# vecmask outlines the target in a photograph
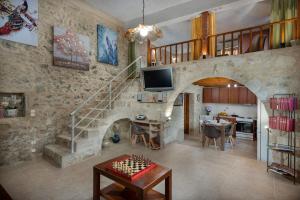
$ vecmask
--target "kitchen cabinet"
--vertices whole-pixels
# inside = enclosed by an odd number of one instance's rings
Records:
[[[241,104],[248,104],[248,97],[247,99],[248,93],[248,89],[245,87],[239,87],[239,96],[238,103]]]
[[[215,87],[211,87],[213,88],[203,88],[203,103],[211,103],[240,104],[256,104],[257,100],[256,95],[251,92],[248,88],[244,87],[240,87],[234,88],[236,87],[229,88],[225,87],[221,88]]]
[[[229,92],[228,88],[219,88],[219,103],[224,103],[228,104],[229,102]]]
[[[219,99],[220,93],[219,88],[212,88],[212,103],[219,103]]]
[[[248,103],[251,104],[256,104],[257,103],[257,99],[256,95],[249,90],[248,91],[248,97],[247,95]]]
[[[203,88],[203,103],[212,103],[212,88]]]
[[[230,88],[228,89],[229,91],[229,104],[238,104],[239,102],[238,103],[239,97],[239,88],[235,87]]]

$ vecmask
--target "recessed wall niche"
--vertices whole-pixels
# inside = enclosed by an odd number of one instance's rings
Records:
[[[24,93],[6,93],[0,92],[0,119],[3,118],[26,117],[25,116],[25,97]]]

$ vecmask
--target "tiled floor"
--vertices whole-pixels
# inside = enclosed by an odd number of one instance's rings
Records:
[[[126,140],[122,143],[105,148],[102,156],[95,157],[83,162],[64,169],[60,169],[53,166],[41,158],[16,166],[4,167],[0,168],[0,181],[12,196],[16,200],[84,200],[91,199],[92,193],[92,168],[95,164],[121,154],[142,153],[153,160],[173,169],[173,199],[178,200],[199,200],[203,199],[212,200],[222,199],[227,200],[240,199],[245,200],[256,199],[269,200],[273,199],[292,200],[300,200],[300,185],[294,185],[289,181],[279,176],[266,173],[266,168],[265,163],[255,160],[255,144],[247,142],[239,142],[233,150],[228,145],[225,152],[217,151],[212,147],[206,148],[202,148],[199,141],[188,139],[182,144],[169,144],[165,149],[158,151],[151,151],[140,145],[133,147],[129,145]],[[104,186],[111,182],[107,179],[101,178],[101,185]],[[160,184],[155,188],[162,192],[164,191],[164,184]]]

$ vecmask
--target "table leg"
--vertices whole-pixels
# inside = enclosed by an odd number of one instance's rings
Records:
[[[202,147],[204,147],[206,142],[206,138],[204,134],[202,134]]]
[[[99,170],[94,168],[93,171],[93,200],[99,200],[100,198],[100,174]]]
[[[138,194],[139,197],[137,198],[140,200],[144,200],[145,198],[146,192],[145,191],[141,189]]]
[[[170,172],[170,174],[165,180],[165,199],[168,200],[172,200],[172,172]]]
[[[224,151],[225,149],[225,126],[222,126],[221,135],[221,151]]]

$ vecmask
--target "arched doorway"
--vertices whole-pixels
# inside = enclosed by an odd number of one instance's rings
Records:
[[[267,122],[268,118],[264,103],[248,88],[244,85],[232,79],[217,76],[219,77],[208,77],[192,82],[179,92],[172,106],[167,107],[166,112],[166,116],[170,116],[172,131],[177,133],[177,135],[173,135],[173,139],[183,142],[186,135],[186,115],[189,119],[189,125],[190,136],[200,136],[200,128],[199,124],[200,116],[206,115],[205,110],[205,106],[214,106],[210,116],[212,120],[220,114],[226,115],[230,118],[234,118],[238,119],[237,126],[237,135],[235,134],[236,138],[243,144],[243,151],[247,148],[252,150],[250,153],[252,158],[256,158],[260,160],[265,160],[265,144],[266,140],[264,132],[265,131],[264,127]],[[189,96],[189,105],[190,113],[186,114],[186,100],[185,96]],[[180,95],[183,102],[182,104],[182,109],[176,105]],[[248,156],[246,152],[242,152],[246,156]],[[173,99],[176,94],[172,94]]]

